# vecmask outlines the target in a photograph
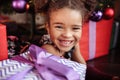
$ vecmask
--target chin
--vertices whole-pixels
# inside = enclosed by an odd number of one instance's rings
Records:
[[[72,48],[73,47],[69,48],[61,48],[61,51],[67,52],[71,50]]]

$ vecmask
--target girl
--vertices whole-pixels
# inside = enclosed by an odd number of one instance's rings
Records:
[[[9,60],[9,59],[5,62],[0,63],[2,64],[0,68],[1,69],[0,73],[4,73],[0,78],[10,80],[20,80],[23,78],[30,78],[32,79],[31,75],[33,74],[33,78],[37,80],[85,80],[86,67],[86,63],[82,56],[80,52],[80,48],[79,41],[81,37],[82,31],[82,26],[85,20],[86,22],[87,18],[87,17],[92,10],[93,8],[92,4],[94,4],[93,0],[50,0],[46,2],[45,3],[45,4],[40,10],[45,12],[47,18],[46,25],[45,25],[47,30],[50,37],[51,43],[42,45],[41,48],[37,46],[33,45],[30,46],[29,50],[25,53],[12,58],[14,60]],[[8,69],[11,68],[12,68],[12,71],[17,72],[9,75],[7,75],[8,72],[5,73],[6,69]],[[20,67],[19,69],[14,71],[13,66],[14,68],[16,64],[17,69],[19,65]],[[72,60],[65,59],[67,54],[69,54],[69,58]],[[11,65],[10,66],[6,66],[6,62],[7,63]],[[41,2],[36,2],[39,3],[41,4]],[[43,1],[41,0],[39,0],[37,1]],[[47,0],[43,0],[44,1],[42,2],[46,1]],[[5,63],[5,66],[4,64],[2,63]],[[23,64],[25,63],[27,63],[27,64]],[[13,61],[16,60],[15,62]],[[14,63],[13,65],[11,64]],[[22,69],[23,66],[23,70]]]
[[[87,64],[86,63],[81,54],[80,51],[79,41],[81,37],[82,31],[82,26],[85,21],[86,21],[90,14],[93,10],[95,6],[96,1],[94,0],[51,0],[47,1],[45,0],[43,1],[41,0],[41,2],[37,2],[36,8],[40,8],[39,10],[42,11],[47,12],[45,13],[47,18],[46,25],[45,24],[48,33],[50,37],[50,39],[52,43],[50,44],[46,44],[41,47],[44,48],[48,52],[60,57],[67,58],[69,57],[70,59],[78,62],[83,64]],[[41,4],[42,2],[46,4],[45,5],[41,7],[39,4],[39,3]],[[37,10],[39,9],[35,9]]]
[[[57,61],[61,63],[70,67],[80,75],[80,78],[76,80],[85,80],[86,68],[86,63],[84,59],[81,54],[80,49],[79,41],[81,37],[82,31],[82,27],[84,23],[85,22],[87,21],[90,14],[93,10],[95,6],[96,2],[97,1],[91,0],[50,0],[46,2],[45,1],[45,5],[41,7],[39,4],[39,3],[42,4],[42,2],[37,2],[36,8],[41,8],[38,10],[45,12],[46,16],[46,22],[45,26],[47,30],[48,34],[50,38],[50,40],[45,40],[50,42],[47,43],[49,44],[45,44],[41,46],[44,49],[49,53],[49,58],[52,58],[52,56],[56,56],[60,58],[55,61]],[[65,60],[67,59],[64,58],[68,58],[73,61],[70,62]],[[74,79],[75,77],[74,75],[74,77],[72,76]],[[45,55],[48,57],[46,54]],[[57,65],[56,66],[57,68]]]

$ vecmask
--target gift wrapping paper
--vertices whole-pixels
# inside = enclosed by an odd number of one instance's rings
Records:
[[[7,37],[6,30],[6,26],[2,24],[0,24],[0,61],[3,60],[7,59],[8,58],[8,54],[7,43]]]
[[[83,31],[82,36],[80,42],[80,49],[82,54],[85,59],[85,60],[89,60],[103,56],[108,54],[109,53],[110,43],[111,35],[112,31],[113,19],[109,19],[111,20],[101,20],[98,22],[90,21],[83,26]]]
[[[85,80],[86,69],[86,65],[82,64],[80,64],[76,62],[66,59],[55,56],[49,53],[47,53],[42,49],[41,48],[34,45],[30,46],[30,48],[31,50],[24,53],[20,55],[16,56],[11,59],[4,60],[0,62],[0,80]],[[64,78],[65,77],[67,78]]]

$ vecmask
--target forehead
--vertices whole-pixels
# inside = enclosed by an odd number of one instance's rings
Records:
[[[82,23],[82,16],[80,12],[81,11],[79,11],[72,9],[67,8],[63,8],[58,10],[52,11],[51,10],[50,17],[50,22],[55,22],[60,21],[66,23],[80,23],[78,24]]]

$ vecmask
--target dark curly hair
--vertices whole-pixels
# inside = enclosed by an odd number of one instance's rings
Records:
[[[80,11],[80,12],[82,15],[83,21],[88,21],[88,19],[90,15],[92,12],[92,10],[93,12],[96,6],[97,2],[96,0],[34,0],[35,7],[35,11],[38,12],[45,12],[48,16],[48,20],[49,18],[49,13],[50,15],[51,11],[55,11],[62,8],[66,7],[72,9]]]

